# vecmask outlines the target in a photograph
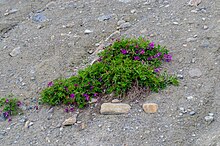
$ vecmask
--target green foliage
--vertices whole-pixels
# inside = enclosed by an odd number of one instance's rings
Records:
[[[178,85],[178,81],[176,77],[168,75],[165,70],[163,72],[161,66],[163,62],[169,62],[172,60],[172,56],[166,48],[159,45],[155,46],[153,42],[140,37],[141,38],[135,39],[126,39],[118,40],[111,45],[107,47],[104,51],[99,54],[100,58],[95,64],[89,66],[83,70],[79,71],[77,76],[73,76],[67,79],[58,79],[52,82],[48,83],[48,87],[42,91],[41,96],[41,100],[45,103],[52,105],[65,104],[72,104],[81,108],[85,106],[92,97],[96,97],[105,94],[109,94],[113,92],[117,95],[126,94],[128,90],[132,88],[134,84],[140,87],[148,88],[152,91],[158,92],[160,89],[164,89],[168,85]]]
[[[0,98],[0,112],[2,112],[3,116],[10,121],[11,120],[10,116],[15,115],[17,115],[19,111],[20,111],[22,110],[18,107],[22,104],[21,103],[17,98],[12,98],[12,95],[10,95],[6,98]]]

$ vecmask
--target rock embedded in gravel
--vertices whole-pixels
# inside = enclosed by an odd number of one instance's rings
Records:
[[[143,107],[143,110],[147,113],[156,113],[158,109],[158,104],[154,103],[144,103],[142,107]]]
[[[190,6],[197,6],[203,1],[199,0],[190,0],[189,3]]]
[[[127,3],[131,1],[132,0],[119,0],[119,2]]]
[[[16,13],[18,10],[19,9],[9,9],[11,10],[7,10],[5,14],[4,15],[4,16],[8,16],[8,15]]]
[[[108,20],[112,18],[112,15],[110,14],[106,15],[105,15],[98,17],[98,19],[99,21],[103,21]]]
[[[210,116],[205,116],[205,120],[206,122],[210,122],[210,124],[213,120],[214,122],[214,117],[209,115]]]
[[[185,41],[189,42],[193,42],[197,40],[197,38],[189,38]]]
[[[86,34],[89,34],[93,32],[93,31],[87,29],[83,32]]]
[[[123,103],[103,103],[101,106],[101,108],[100,113],[105,115],[110,114],[125,114],[129,112],[131,108],[131,106],[127,104]]]
[[[38,13],[36,14],[32,17],[32,20],[35,22],[41,23],[39,22],[45,22],[47,20],[46,16],[40,13]]]
[[[70,126],[76,123],[77,119],[76,121],[77,115],[74,115],[74,116],[67,119],[61,124],[64,126]]]
[[[119,20],[117,23],[118,27],[119,26],[127,21],[123,20]]]
[[[191,69],[189,72],[190,77],[193,78],[198,78],[202,76],[202,73],[200,69],[196,68],[195,69]]]
[[[130,22],[124,22],[126,23],[122,23],[119,27],[116,28],[119,29],[126,29],[130,27],[131,27],[131,26]]]
[[[20,51],[21,48],[20,47],[16,47],[16,49],[15,47],[9,55],[12,57],[14,57],[18,55],[19,53],[20,55],[21,49]]]
[[[118,99],[114,99],[110,102],[115,103],[120,103],[122,101]]]

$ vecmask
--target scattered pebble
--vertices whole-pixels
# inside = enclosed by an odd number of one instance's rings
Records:
[[[93,31],[87,29],[83,32],[86,34],[89,34],[93,32]]]
[[[212,116],[205,116],[205,120],[206,122],[210,122],[210,123],[214,121],[214,117]]]
[[[99,21],[103,21],[108,20],[112,18],[112,14],[108,14],[110,15],[105,15],[98,17],[98,19]]]
[[[187,100],[191,100],[195,97],[192,96],[189,96],[188,95]]]
[[[197,38],[189,38],[185,41],[189,42],[193,42],[197,40]]]
[[[188,113],[192,116],[193,115],[195,115],[195,111],[192,111]]]
[[[143,107],[143,110],[147,113],[156,113],[158,109],[158,105],[155,103],[144,103],[142,107]]]
[[[116,28],[119,29],[126,29],[130,27],[131,27],[131,26],[130,22],[124,22],[126,23],[122,23],[119,27]]]
[[[173,22],[174,25],[178,25],[180,23],[176,22]]]
[[[178,73],[177,78],[182,79],[183,79],[183,75],[179,74]]]
[[[18,55],[19,53],[20,55],[21,49],[20,51],[21,48],[20,47],[16,47],[16,48],[12,50],[12,51],[9,55],[12,57],[14,57]]]
[[[61,124],[64,126],[70,126],[76,123],[77,119],[76,121],[77,115],[76,113],[74,116],[67,119]]]
[[[205,30],[207,30],[209,27],[206,25],[204,25],[203,28]]]
[[[199,0],[190,0],[188,4],[191,6],[197,6],[203,1]]]
[[[191,69],[189,72],[190,77],[193,78],[198,78],[202,76],[202,73],[200,69],[196,68],[195,69]]]
[[[132,14],[136,13],[136,9],[134,9],[132,10],[131,11]]]
[[[11,10],[7,10],[5,14],[4,15],[4,16],[8,16],[8,15],[16,13],[18,10],[19,9],[9,9]]]
[[[115,103],[120,103],[122,101],[118,99],[114,99],[110,102]]]
[[[32,20],[35,22],[41,23],[39,22],[45,22],[47,20],[46,16],[40,13],[35,14],[33,17],[32,15]]]

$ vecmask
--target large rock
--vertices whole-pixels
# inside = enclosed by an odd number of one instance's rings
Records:
[[[158,105],[154,103],[144,103],[143,106],[143,110],[147,113],[156,113],[158,109]]]
[[[128,113],[131,108],[131,106],[127,104],[123,103],[103,103],[101,106],[101,108],[100,113],[103,114],[123,114]]]

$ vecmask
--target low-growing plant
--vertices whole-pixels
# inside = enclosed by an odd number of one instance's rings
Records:
[[[16,115],[20,112],[18,111],[21,111],[21,109],[19,108],[21,105],[22,104],[21,101],[20,101],[16,98],[12,98],[12,95],[10,95],[6,98],[0,98],[0,114],[2,114],[5,119],[8,119],[8,121],[11,121],[11,116]]]
[[[41,96],[41,100],[45,103],[52,105],[65,104],[71,104],[81,108],[85,106],[89,102],[91,98],[106,94],[109,94],[113,92],[117,95],[123,95],[127,93],[129,89],[130,89],[136,85],[143,88],[148,88],[152,91],[158,92],[160,89],[164,89],[168,85],[178,85],[178,81],[176,77],[168,74],[165,70],[161,67],[163,62],[169,62],[172,60],[172,56],[166,48],[155,44],[141,37],[137,39],[124,38],[120,40],[116,40],[113,44],[107,47],[99,54],[99,58],[96,63],[93,64],[82,70],[79,70],[78,74],[67,79],[57,79],[48,83],[48,87],[42,91]]]

